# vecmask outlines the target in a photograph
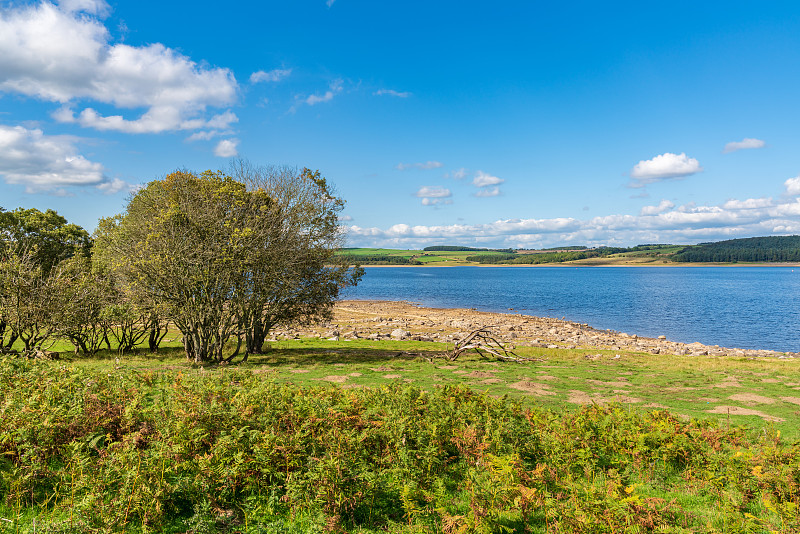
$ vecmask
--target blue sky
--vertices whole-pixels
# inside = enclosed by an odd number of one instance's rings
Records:
[[[197,171],[224,168],[233,156],[256,163],[318,168],[348,202],[344,214],[349,246],[421,247],[436,244],[531,248],[561,245],[631,245],[656,242],[691,243],[741,237],[800,234],[800,4],[793,2],[522,2],[300,0],[289,2],[106,2],[102,0],[64,0],[58,3],[0,1],[0,207],[51,208],[91,231],[99,218],[121,212],[132,189],[181,167]]]

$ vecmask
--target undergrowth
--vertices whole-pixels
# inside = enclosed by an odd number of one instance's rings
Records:
[[[786,443],[775,430],[750,431],[709,421],[684,421],[665,411],[641,413],[619,405],[586,407],[560,412],[524,408],[506,399],[496,399],[462,387],[445,386],[430,392],[401,384],[371,388],[306,388],[277,384],[247,370],[190,371],[106,371],[5,357],[0,366],[0,532],[70,533],[75,532],[236,532],[247,533],[314,532],[773,532],[800,532],[800,443]]]

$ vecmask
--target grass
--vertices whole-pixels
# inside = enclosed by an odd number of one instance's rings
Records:
[[[270,342],[268,354],[251,356],[243,367],[266,376],[277,383],[309,387],[313,386],[376,387],[392,384],[412,384],[427,390],[444,385],[464,386],[495,397],[506,397],[527,406],[556,410],[573,409],[579,404],[619,402],[632,410],[666,409],[683,417],[716,420],[726,424],[745,424],[754,428],[773,427],[789,439],[800,439],[800,361],[791,359],[659,355],[592,349],[555,349],[520,347],[516,349],[517,355],[545,360],[520,364],[491,361],[469,353],[455,362],[439,360],[432,364],[417,355],[435,357],[449,348],[445,343],[383,340],[334,341],[314,338]],[[186,362],[177,341],[157,355],[143,353],[121,357],[105,352],[95,359],[74,359],[73,365],[105,371],[115,368],[134,371],[166,369],[175,372],[199,372],[196,367]],[[721,406],[733,408],[720,413],[708,413]],[[763,415],[740,415],[743,410],[757,411]]]
[[[267,354],[252,356],[246,365],[199,367],[186,362],[174,337],[158,355],[101,353],[97,358],[39,362],[0,357],[0,519],[0,532],[524,532],[796,532],[800,527],[800,405],[784,400],[800,398],[798,360],[688,357],[577,349],[517,348],[517,354],[543,360],[521,364],[490,361],[472,354],[452,362],[426,359],[447,349],[445,344],[410,341],[335,341],[313,338],[273,341]],[[763,416],[707,412],[721,404],[758,410]]]

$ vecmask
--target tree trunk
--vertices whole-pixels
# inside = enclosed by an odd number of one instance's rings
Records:
[[[246,353],[251,354],[263,354],[264,350],[263,346],[267,336],[272,326],[264,321],[255,320],[257,321],[253,321],[252,327],[246,333]]]
[[[148,339],[148,345],[151,352],[153,353],[157,353],[161,343],[168,331],[168,323],[163,327],[157,318],[152,321]]]

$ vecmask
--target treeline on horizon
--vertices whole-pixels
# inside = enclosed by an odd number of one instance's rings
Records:
[[[472,256],[468,256],[465,260],[483,264],[509,264],[532,265],[550,263],[559,263],[597,257],[606,257],[617,253],[630,251],[628,248],[608,247],[602,247],[595,249],[556,251],[560,249],[546,249],[554,251],[548,252],[529,254],[510,253],[498,254],[485,254]]]
[[[711,243],[702,243],[698,245],[687,247],[673,255],[672,260],[678,262],[716,262],[725,263],[748,262],[800,262],[800,236],[794,235],[792,236],[778,236],[735,239]]]
[[[478,252],[490,252],[507,253],[511,253],[515,252],[514,249],[509,248],[503,249],[499,249],[477,248],[462,246],[430,246],[423,249],[424,252],[439,251],[447,251],[451,252],[455,251]]]
[[[786,262],[800,262],[800,236],[772,236],[736,239],[685,246],[676,251],[681,245],[661,244],[656,243],[642,244],[631,247],[607,247],[589,248],[585,246],[563,246],[546,248],[531,252],[512,249],[496,249],[440,245],[423,248],[423,252],[476,252],[463,258],[469,262],[484,264],[512,264],[529,265],[567,262],[593,258],[599,258],[628,253],[655,257],[667,261],[687,263]],[[415,256],[406,257],[387,254],[355,254],[343,248],[340,252],[350,255],[353,262],[363,265],[374,264],[411,265],[423,265]]]

